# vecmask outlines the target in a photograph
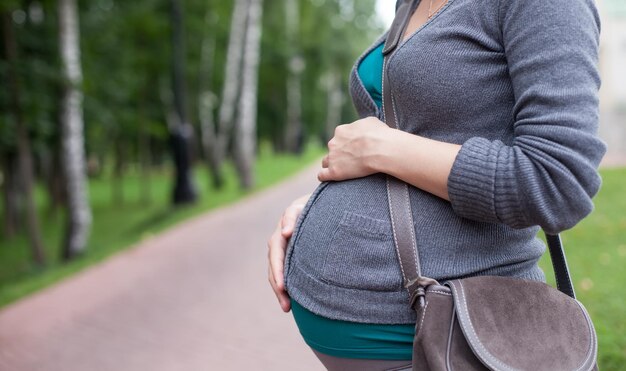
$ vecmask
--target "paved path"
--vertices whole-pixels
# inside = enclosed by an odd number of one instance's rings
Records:
[[[251,196],[236,204],[193,219],[58,284],[12,305],[0,312],[0,371],[103,371],[288,370],[324,370],[301,338],[290,314],[281,311],[267,281],[267,240],[284,207],[292,200],[313,190],[317,183],[316,164],[282,184]]]

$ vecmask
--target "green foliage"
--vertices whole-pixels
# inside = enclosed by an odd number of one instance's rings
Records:
[[[45,156],[49,144],[57,134],[57,121],[58,117],[57,98],[60,79],[56,40],[41,36],[46,34],[54,38],[57,34],[57,28],[56,17],[47,16],[56,10],[53,2],[46,1],[33,3],[28,6],[19,1],[9,1],[2,6],[13,22],[13,31],[17,45],[17,60],[10,70],[4,52],[4,39],[1,45],[0,53],[3,57],[0,61],[0,81],[9,81],[9,70],[14,71],[14,78],[18,81],[19,89],[19,102],[24,121],[28,124],[32,145],[36,156]],[[15,123],[10,115],[11,95],[13,91],[6,86],[0,94],[0,133],[2,137],[0,141],[0,151],[11,152],[15,150],[16,141],[15,136]]]
[[[288,56],[293,49],[299,51],[304,61],[302,84],[303,121],[307,130],[305,135],[317,137],[323,133],[326,113],[327,93],[323,83],[323,78],[331,68],[337,69],[343,78],[342,89],[347,93],[349,73],[356,58],[384,29],[378,22],[374,10],[375,0],[344,1],[299,0],[300,20],[297,35],[286,35],[284,2],[270,1],[265,2],[262,44],[261,72],[259,78],[259,136],[271,139],[281,135],[286,117],[285,105],[286,99],[286,76]],[[355,119],[354,113],[342,118],[342,123]],[[295,46],[289,43],[290,36],[295,40]]]
[[[347,92],[349,73],[357,56],[361,53],[384,31],[373,10],[376,2],[372,0],[346,1],[333,1],[313,0],[301,2],[301,51],[307,68],[303,77],[303,89],[302,93],[303,101],[308,103],[303,106],[304,121],[308,134],[321,135],[325,120],[327,100],[324,84],[324,78],[332,67],[336,69],[342,77],[341,86],[345,92],[344,96],[348,97]],[[342,123],[349,122],[356,118],[353,110],[349,110],[352,114],[342,118]]]
[[[121,156],[125,167],[140,160],[139,137],[145,138],[150,144],[152,162],[169,157],[167,119],[171,66],[171,36],[168,0],[121,1],[117,0],[79,1],[86,146],[88,157],[107,162]],[[355,59],[383,30],[374,12],[375,0],[299,0],[299,18],[297,35],[289,42],[286,34],[284,2],[265,0],[259,86],[258,137],[277,144],[283,135],[286,117],[286,63],[291,50],[299,50],[304,59],[305,68],[302,77],[302,109],[307,137],[318,137],[324,130],[327,99],[322,79],[330,68],[338,70],[343,78],[342,87],[347,92],[349,72]],[[44,159],[58,147],[60,73],[58,45],[57,2],[50,0],[4,0],[1,9],[8,9],[14,20],[19,51],[19,76],[25,121],[30,129],[37,157]],[[184,15],[188,109],[191,122],[198,125],[198,95],[203,81],[218,98],[221,93],[233,1],[187,0],[184,4]],[[12,124],[9,113],[7,92],[3,90],[0,94],[0,152],[8,152],[14,144]],[[210,80],[205,82],[201,73],[201,48],[205,41],[213,42],[215,46],[209,68]],[[4,60],[0,60],[0,77],[6,82],[6,68]],[[345,109],[344,123],[355,118],[353,111]],[[199,154],[199,139],[196,135],[194,146]],[[112,143],[118,146],[115,152]]]
[[[19,7],[20,3],[20,0],[3,0],[0,4],[0,11],[12,11]]]

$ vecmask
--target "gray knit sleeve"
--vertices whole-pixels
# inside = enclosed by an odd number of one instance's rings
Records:
[[[598,13],[592,0],[501,0],[500,21],[502,40],[514,92],[514,141],[508,144],[479,137],[471,138],[464,143],[453,165],[448,181],[448,190],[453,209],[460,216],[480,221],[502,223],[518,229],[539,224],[547,233],[556,233],[572,227],[593,210],[592,198],[599,189],[601,182],[597,167],[606,150],[605,144],[597,137],[598,115],[598,92],[600,81],[597,64],[600,24]]]

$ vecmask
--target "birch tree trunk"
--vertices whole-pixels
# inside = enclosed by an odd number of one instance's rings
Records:
[[[67,260],[81,254],[86,248],[92,220],[92,216],[88,196],[88,189],[86,175],[83,123],[82,102],[83,97],[81,89],[82,77],[80,54],[79,24],[76,0],[58,0],[59,31],[59,42],[63,75],[64,79],[61,108],[62,158],[65,175],[68,210],[68,225],[65,238],[62,257]]]
[[[329,139],[333,137],[335,127],[340,124],[342,107],[344,98],[341,88],[341,80],[340,75],[335,68],[331,68],[328,73],[327,78],[327,115],[326,120],[325,141],[331,140]]]
[[[214,183],[220,187],[224,182],[221,167],[225,157],[228,142],[234,123],[234,118],[235,110],[241,86],[241,70],[247,19],[251,0],[235,0],[231,21],[227,57],[225,67],[225,75],[222,92],[221,102],[219,113],[216,143],[214,147],[213,157],[216,164],[216,170],[214,174]]]
[[[256,148],[256,131],[257,109],[258,77],[260,54],[260,46],[262,27],[262,0],[250,0],[249,4],[245,39],[244,60],[243,59],[241,93],[238,106],[238,118],[236,122],[236,130],[234,154],[236,167],[239,175],[241,187],[245,189],[251,189],[255,184],[254,167]]]
[[[298,33],[299,17],[299,11],[298,0],[285,0],[285,20],[287,44],[289,49],[289,54],[287,84],[287,119],[285,131],[285,143],[284,147],[290,152],[295,153],[301,153],[303,134],[301,107],[301,75],[304,69],[304,59],[300,56],[298,47],[299,39]]]
[[[27,233],[30,244],[32,257],[34,262],[39,265],[45,264],[45,256],[36,207],[33,195],[34,172],[30,140],[23,115],[21,99],[21,91],[18,73],[16,68],[18,61],[18,53],[16,40],[13,27],[13,21],[8,13],[4,12],[1,14],[4,39],[3,41],[5,54],[8,65],[10,108],[17,130],[18,167],[21,181],[26,209],[27,227]]]
[[[200,125],[200,132],[203,151],[211,176],[213,187],[218,189],[222,186],[219,170],[220,164],[216,158],[217,134],[214,117],[214,112],[216,105],[216,97],[212,89],[211,83],[215,54],[216,43],[215,30],[215,24],[212,12],[209,10],[205,15],[205,28],[206,32],[203,38],[201,49],[199,73],[199,86],[198,105]]]

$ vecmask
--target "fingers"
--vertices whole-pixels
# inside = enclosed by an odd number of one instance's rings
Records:
[[[269,267],[268,278],[271,286],[278,300],[282,310],[287,313],[290,309],[290,304],[289,297],[286,292],[284,284],[284,279],[283,268],[285,256],[285,252],[287,241],[282,235],[280,231],[280,222],[268,242],[268,253]]]
[[[329,155],[325,155],[322,160],[322,167],[324,168],[328,168],[329,164],[328,165],[329,159]]]
[[[325,181],[332,180],[330,176],[329,159],[329,155],[327,154],[322,160],[322,168],[318,174],[317,179],[321,182]]]
[[[334,179],[329,168],[325,168],[321,169],[317,176],[318,180],[321,182],[334,180],[338,180],[336,179]]]
[[[283,312],[288,312],[291,308],[290,299],[285,290],[282,290],[276,286],[275,282],[276,282],[271,269],[269,271],[269,277],[270,283],[279,303],[280,307]]]
[[[286,208],[281,219],[280,223],[281,233],[284,238],[289,238],[292,234],[298,217],[302,211],[304,204],[299,203],[293,204]]]

